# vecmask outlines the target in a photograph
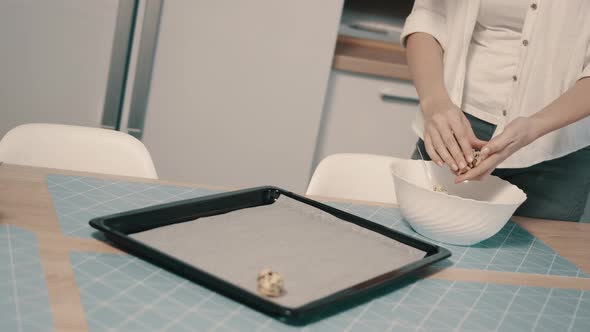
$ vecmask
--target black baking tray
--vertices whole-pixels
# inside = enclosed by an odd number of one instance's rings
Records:
[[[90,225],[103,233],[110,242],[126,251],[183,277],[203,285],[215,291],[260,311],[291,324],[304,324],[339,306],[346,307],[353,303],[370,297],[379,291],[399,284],[402,277],[413,275],[416,271],[443,259],[450,257],[451,253],[446,249],[396,231],[381,225],[322,203],[273,186],[264,186],[178,201],[91,219]],[[342,222],[354,224],[370,232],[376,233],[424,252],[424,256],[420,259],[383,274],[301,306],[292,307],[279,304],[268,298],[262,297],[204,270],[137,240],[129,235],[162,227],[186,222],[201,218],[223,214],[238,210],[273,204],[281,195],[327,213],[338,218]]]

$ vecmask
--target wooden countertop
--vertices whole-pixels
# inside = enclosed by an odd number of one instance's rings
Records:
[[[0,225],[14,225],[34,233],[38,239],[41,263],[47,286],[52,316],[56,331],[86,331],[88,327],[73,269],[70,260],[70,252],[75,251],[103,253],[119,253],[119,250],[93,238],[75,238],[66,236],[61,231],[51,197],[47,187],[46,175],[50,174],[85,175],[101,178],[121,179],[128,181],[174,184],[180,183],[92,174],[50,169],[0,164]],[[523,218],[515,218],[517,223],[522,226],[586,272],[590,272],[590,224],[584,224],[555,221],[546,221]],[[561,276],[492,271],[474,270],[455,268],[430,268],[423,273],[424,277],[437,279],[486,282],[505,284],[570,288],[590,290],[590,279]],[[218,189],[229,189],[209,186],[182,183],[182,186]],[[381,205],[368,202],[351,202],[375,205]]]
[[[342,35],[338,37],[333,63],[333,68],[339,70],[390,78],[405,80],[411,79],[406,59],[405,49],[399,44],[388,43],[379,41],[350,37]]]

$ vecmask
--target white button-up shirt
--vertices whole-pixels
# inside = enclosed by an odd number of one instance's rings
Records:
[[[500,115],[474,110],[469,111],[472,115],[485,121],[498,124],[494,136],[498,135],[510,121],[520,116],[529,116],[541,110],[564,93],[580,79],[590,75],[590,0],[569,0],[565,1],[545,0],[532,0],[525,18],[522,34],[522,48],[517,61],[515,74],[518,78],[513,89],[507,99],[506,108]],[[425,32],[437,39],[444,51],[444,81],[451,100],[457,105],[462,105],[465,83],[467,54],[479,11],[480,0],[415,0],[414,8],[406,21],[400,42],[405,45],[407,36],[415,32]],[[518,168],[527,167],[543,161],[558,158],[590,145],[590,116],[577,122],[543,136],[514,154],[498,166],[502,168]],[[412,127],[418,136],[423,137],[423,116],[419,111]]]
[[[516,67],[522,48],[522,31],[525,17],[529,9],[530,0],[480,0],[480,8],[467,55],[465,84],[462,103],[460,106],[462,110],[471,114],[478,112],[491,113],[492,117],[504,116],[507,101],[517,81]]]

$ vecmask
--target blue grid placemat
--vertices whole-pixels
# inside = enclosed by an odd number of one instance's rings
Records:
[[[590,278],[590,276],[539,239],[511,220],[495,235],[489,239],[469,247],[463,246],[457,246],[441,243],[424,237],[414,232],[404,220],[398,208],[389,208],[343,203],[328,203],[333,206],[371,220],[404,233],[447,248],[452,252],[452,257],[447,260],[437,263],[438,266],[495,271],[515,272]]]
[[[211,190],[136,182],[126,182],[84,177],[57,175],[49,175],[47,179],[48,185],[62,231],[66,235],[74,237],[89,237],[96,231],[88,225],[88,221],[94,217],[176,200],[197,197],[217,193]],[[590,276],[541,241],[510,220],[501,231],[491,238],[474,246],[466,247],[440,244],[452,252],[452,257],[448,260],[439,263],[439,266],[453,266],[459,268],[569,276],[589,278]],[[327,203],[333,206],[413,236],[425,239],[414,232],[403,219],[399,209],[395,208],[341,203]]]
[[[44,276],[41,265],[37,240],[33,233],[14,226],[0,225],[0,331],[53,331],[53,321],[50,310],[48,293]]]
[[[73,237],[91,237],[95,230],[88,225],[88,221],[95,217],[149,206],[168,202],[213,194],[219,192],[200,188],[194,188],[138,182],[126,182],[95,178],[59,175],[47,175],[47,182],[48,186],[62,231],[65,235]]]
[[[407,284],[402,288],[386,294],[371,301],[301,328],[286,325],[195,284],[132,256],[115,254],[103,254],[72,252],[71,259],[90,331],[103,331],[109,329],[125,331],[289,331],[293,330],[316,331],[474,331],[590,331],[590,291],[450,281],[426,279]]]

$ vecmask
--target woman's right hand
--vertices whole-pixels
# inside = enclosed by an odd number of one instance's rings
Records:
[[[424,141],[427,152],[431,159],[441,166],[445,163],[456,173],[466,170],[467,162],[473,160],[473,148],[480,149],[486,142],[477,139],[468,120],[460,109],[452,103],[445,87],[444,77],[443,50],[441,45],[430,33],[416,32],[407,37],[407,44],[406,57],[412,78],[420,99],[420,106],[424,116]]]
[[[467,162],[473,162],[473,149],[479,149],[484,146],[487,142],[481,140],[476,137],[468,120],[460,109],[449,100],[430,102],[420,103],[424,118],[424,141],[427,152],[431,159],[440,166],[446,163],[453,172],[460,173],[467,170]]]

